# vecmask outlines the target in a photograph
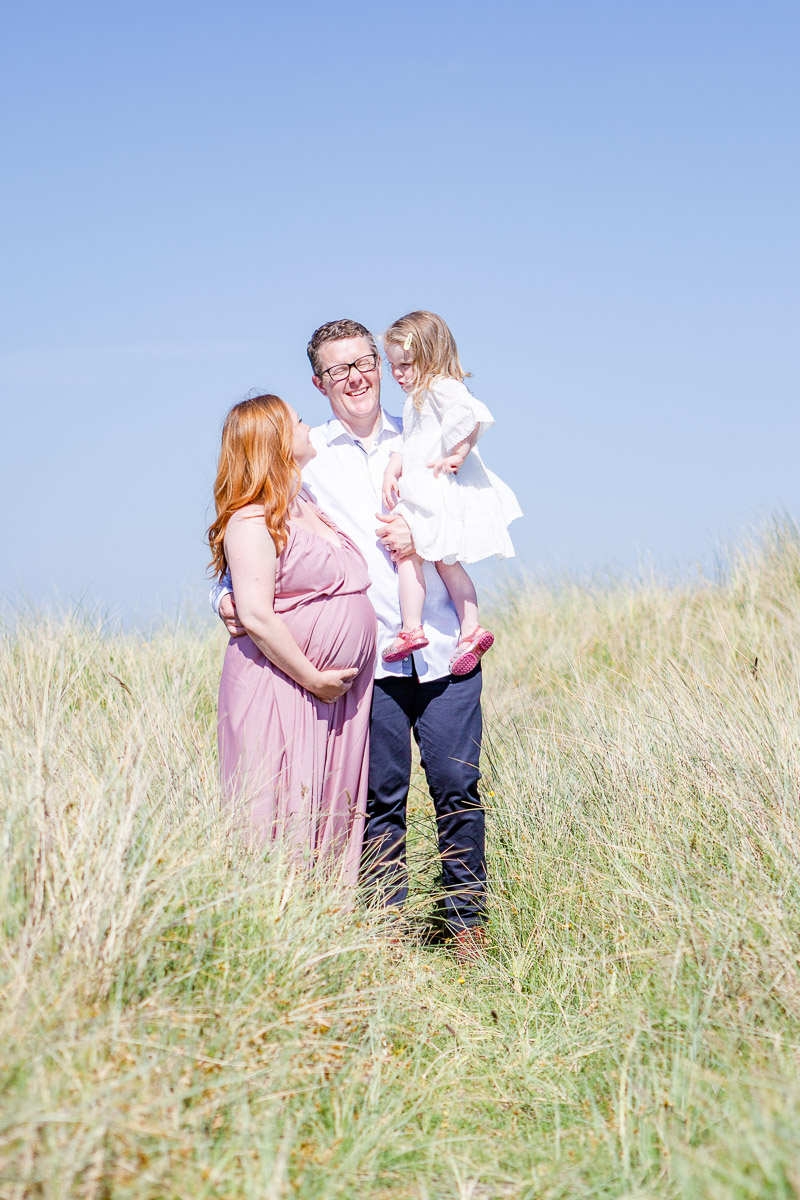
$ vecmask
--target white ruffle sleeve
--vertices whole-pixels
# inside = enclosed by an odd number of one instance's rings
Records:
[[[477,441],[496,423],[488,408],[471,394],[464,384],[453,379],[435,379],[426,395],[439,421],[442,433],[442,441],[446,453],[451,453],[458,444],[463,441],[478,427]]]

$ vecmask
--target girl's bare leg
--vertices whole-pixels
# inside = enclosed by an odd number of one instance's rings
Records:
[[[422,613],[426,592],[426,588],[421,559],[416,555],[412,555],[397,562],[398,588],[402,620],[402,631],[409,632],[422,624]]]
[[[465,638],[474,632],[479,623],[478,605],[476,591],[471,579],[461,563],[446,565],[440,561],[435,564],[436,568],[446,587],[456,609],[461,627],[461,637]]]

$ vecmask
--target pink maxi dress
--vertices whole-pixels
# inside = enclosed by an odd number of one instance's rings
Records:
[[[289,526],[287,544],[278,558],[274,607],[309,660],[321,669],[359,667],[350,690],[331,705],[319,700],[272,664],[247,635],[229,640],[219,690],[218,733],[222,787],[226,801],[242,804],[252,830],[265,841],[282,841],[310,865],[320,863],[340,874],[344,884],[357,883],[366,814],[369,718],[375,666],[376,616],[366,593],[370,583],[364,558],[351,540],[320,512],[321,517],[339,537],[338,547],[302,526]]]

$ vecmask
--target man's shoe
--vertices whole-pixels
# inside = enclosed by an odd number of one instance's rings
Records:
[[[482,926],[463,927],[456,931],[453,939],[456,959],[459,964],[465,966],[480,960],[484,957],[487,944],[486,932]]]
[[[452,939],[452,933],[443,921],[427,920],[421,925],[419,933],[419,945],[426,948],[432,948],[444,946],[450,943]]]

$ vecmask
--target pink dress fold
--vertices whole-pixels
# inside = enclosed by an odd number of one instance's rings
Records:
[[[324,864],[351,886],[357,882],[366,813],[369,721],[375,662],[376,616],[366,593],[370,584],[365,561],[353,542],[321,513],[322,519],[338,534],[339,546],[302,527],[290,525],[287,544],[278,559],[274,607],[307,657],[320,669],[359,667],[351,689],[331,705],[323,703],[274,666],[248,636],[232,638],[227,647],[219,690],[218,733],[222,787],[226,801],[241,804],[253,831],[265,841],[282,841],[309,865]]]

